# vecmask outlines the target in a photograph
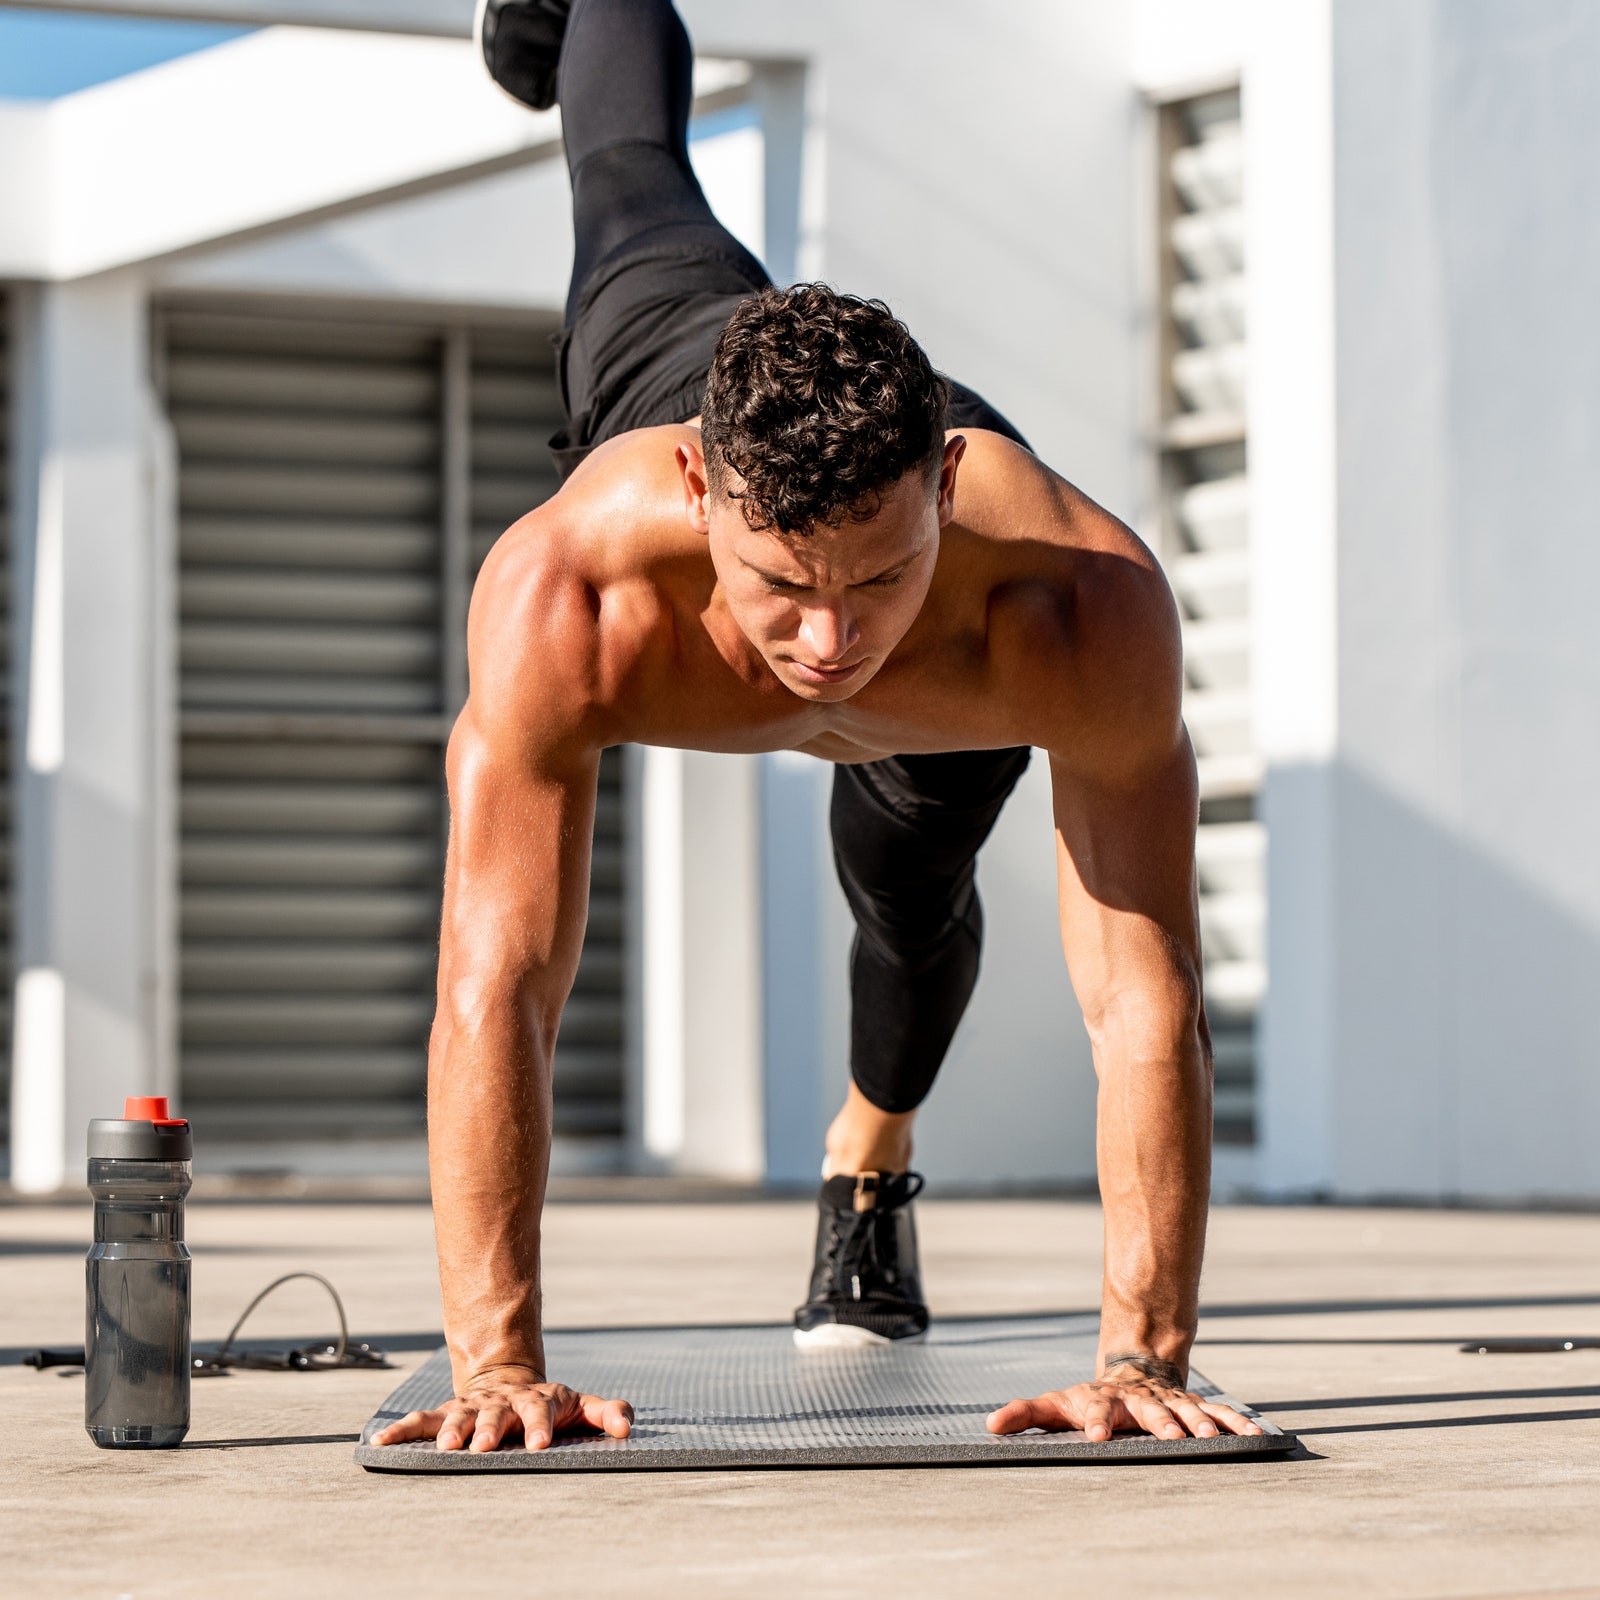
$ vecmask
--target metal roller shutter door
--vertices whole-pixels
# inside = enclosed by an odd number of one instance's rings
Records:
[[[400,1131],[419,1127],[431,1015],[445,818],[441,752],[465,688],[464,618],[471,581],[494,536],[555,488],[543,442],[556,423],[548,343],[532,331],[231,314],[175,305],[164,312],[164,385],[179,447],[180,1043],[184,1100],[225,1137]],[[620,761],[608,753],[600,808],[591,932],[555,1066],[558,1132],[613,1137],[620,1129],[622,1021]]]

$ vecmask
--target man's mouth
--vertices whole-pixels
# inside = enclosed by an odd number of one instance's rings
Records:
[[[835,685],[847,681],[860,671],[865,662],[829,667],[813,666],[791,658],[788,663],[793,672],[804,682],[820,685]]]

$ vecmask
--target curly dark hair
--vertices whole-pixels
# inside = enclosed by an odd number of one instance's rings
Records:
[[[935,471],[942,458],[949,387],[910,333],[883,302],[841,294],[822,284],[801,284],[785,289],[769,287],[741,303],[727,323],[714,353],[702,409],[702,439],[710,486],[738,501],[750,527],[799,535],[820,523],[832,527],[875,516],[884,490],[914,468]],[[743,481],[730,489],[729,471]]]

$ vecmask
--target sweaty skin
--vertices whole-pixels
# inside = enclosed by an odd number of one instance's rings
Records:
[[[630,1432],[631,1406],[547,1381],[541,1325],[540,1226],[552,1129],[551,1068],[557,1028],[583,945],[599,752],[624,742],[722,752],[804,751],[840,763],[896,754],[1031,745],[1047,751],[1052,778],[1062,942],[1099,1073],[1097,1140],[1106,1247],[1098,1379],[1006,1405],[987,1419],[991,1431],[1081,1428],[1095,1441],[1129,1428],[1168,1438],[1261,1431],[1238,1412],[1186,1392],[1210,1186],[1211,1060],[1202,1000],[1193,845],[1197,813],[1196,765],[1182,724],[1179,620],[1153,556],[1127,528],[1005,437],[978,429],[949,434],[938,476],[915,470],[886,489],[869,520],[792,535],[751,529],[734,498],[710,491],[693,423],[635,431],[598,448],[556,497],[511,527],[478,578],[469,625],[471,692],[448,748],[451,824],[428,1094],[431,1176],[454,1400],[381,1430],[375,1444],[435,1437],[440,1449],[488,1450],[519,1433],[535,1449],[563,1431]]]

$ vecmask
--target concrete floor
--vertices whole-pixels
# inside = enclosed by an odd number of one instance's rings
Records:
[[[97,1452],[81,1430],[82,1380],[17,1367],[23,1348],[80,1341],[86,1205],[0,1205],[0,1399],[12,1425],[0,1472],[0,1591],[19,1599],[363,1596],[461,1593],[689,1596],[946,1595],[1289,1596],[1600,1596],[1600,1352],[1488,1357],[1458,1353],[1463,1339],[1507,1334],[1600,1335],[1600,1217],[1329,1209],[1223,1209],[1214,1215],[1198,1366],[1302,1435],[1304,1455],[1287,1461],[976,1470],[409,1478],[362,1473],[349,1459],[356,1430],[398,1378],[396,1373],[242,1374],[195,1385],[191,1439],[179,1452]],[[552,1324],[786,1319],[804,1274],[812,1217],[804,1203],[651,1201],[559,1203],[549,1217],[547,1299]],[[256,1288],[295,1266],[322,1270],[342,1289],[357,1335],[388,1344],[408,1368],[438,1341],[429,1213],[419,1204],[199,1202],[192,1205],[197,1340],[218,1339]],[[937,1313],[1090,1307],[1096,1302],[1099,1216],[1092,1204],[1063,1201],[933,1201],[920,1206],[926,1274]],[[255,1332],[307,1339],[331,1331],[318,1288],[296,1284],[263,1307]]]

